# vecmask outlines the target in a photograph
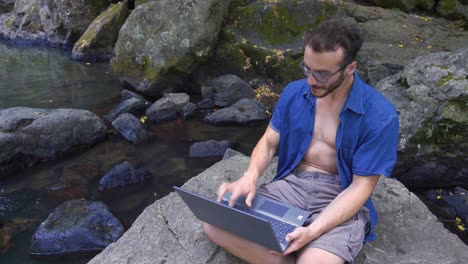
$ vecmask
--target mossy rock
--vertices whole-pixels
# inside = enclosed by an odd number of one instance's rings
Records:
[[[468,11],[465,10],[466,6],[465,8],[459,1],[455,0],[439,0],[436,7],[436,12],[440,15],[448,19],[459,19],[463,18],[468,19],[467,15]]]
[[[223,63],[224,68],[231,69],[231,73],[247,78],[257,75],[273,80],[281,85],[302,77],[298,69],[298,65],[302,59],[303,53],[305,32],[330,17],[343,14],[339,5],[330,2],[314,1],[255,1],[239,0],[233,2],[230,8],[225,27],[221,35],[216,51],[214,61]]]

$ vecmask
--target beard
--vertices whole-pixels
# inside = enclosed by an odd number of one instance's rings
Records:
[[[333,92],[335,90],[342,84],[346,76],[345,77],[344,70],[340,75],[338,79],[329,85],[312,85],[311,88],[310,86],[312,95],[313,95],[317,98],[322,98]]]

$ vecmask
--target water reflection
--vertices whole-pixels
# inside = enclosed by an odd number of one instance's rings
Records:
[[[145,207],[169,193],[173,185],[179,186],[219,160],[221,157],[188,159],[189,148],[192,142],[210,140],[231,140],[239,143],[238,150],[246,154],[251,152],[253,146],[268,124],[264,123],[254,127],[228,126],[217,127],[200,122],[202,116],[189,120],[179,120],[159,125],[152,125],[148,128],[157,135],[152,141],[141,145],[135,145],[116,137],[111,137],[88,150],[73,154],[61,159],[41,164],[23,171],[13,177],[0,181],[0,197],[13,194],[21,200],[21,207],[0,216],[0,237],[3,230],[9,230],[13,236],[4,252],[0,252],[0,263],[86,263],[90,257],[60,259],[56,261],[32,259],[28,254],[31,238],[39,225],[58,205],[67,200],[81,198],[103,201],[127,229]],[[8,108],[18,106],[45,108],[76,108],[89,110],[102,117],[120,101],[121,84],[108,73],[108,64],[83,64],[72,61],[70,51],[38,47],[12,47],[0,42],[0,108]],[[98,180],[115,165],[125,160],[141,164],[152,172],[153,178],[144,183],[114,190],[98,191]]]

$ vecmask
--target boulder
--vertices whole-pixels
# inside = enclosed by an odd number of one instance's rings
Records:
[[[218,110],[212,113],[207,115],[204,119],[204,121],[213,124],[230,124],[234,123],[243,124],[249,124],[256,121],[266,120],[268,117],[266,113],[266,109],[259,103],[253,99],[243,99],[229,107]]]
[[[468,67],[466,63],[468,59],[468,48],[464,48],[454,52],[435,53],[428,56],[423,56],[409,62],[402,72],[383,80],[377,84],[376,89],[382,92],[396,107],[400,114],[400,152],[394,175],[409,188],[435,188],[461,186],[466,188],[468,184],[468,151],[468,109],[466,103],[468,96]]]
[[[190,97],[188,94],[184,93],[165,93],[163,97],[174,103],[176,107],[176,111],[179,112],[181,112],[182,108],[189,103]]]
[[[219,76],[227,73],[234,74],[245,80],[261,76],[272,80],[281,87],[295,79],[303,78],[298,66],[303,57],[303,36],[305,31],[331,16],[346,18],[349,23],[356,23],[361,29],[365,37],[364,45],[358,55],[358,68],[362,77],[374,86],[381,80],[396,73],[403,68],[405,64],[416,57],[442,51],[454,51],[466,46],[466,41],[468,33],[461,24],[457,24],[442,18],[434,18],[405,13],[401,11],[373,6],[356,5],[355,1],[281,1],[236,1],[232,4],[226,20],[226,25],[221,32],[218,45],[214,57],[203,64],[201,68],[206,76],[206,69],[211,69],[211,76]]]
[[[193,70],[198,63],[206,59],[215,44],[230,2],[230,0],[221,1],[211,0],[202,1],[168,0],[159,0],[138,6],[131,14],[121,29],[119,37],[114,50],[114,56],[111,61],[112,70],[125,82],[133,86],[137,91],[154,96],[160,96],[164,93],[179,89],[182,84],[181,77],[186,76]]]
[[[55,159],[77,150],[87,148],[104,139],[106,135],[107,129],[103,121],[94,114],[86,110],[68,109],[40,109],[21,107],[5,109],[0,110],[0,158],[0,178],[10,175],[25,167],[31,166],[40,161],[45,161]]]
[[[459,1],[455,0],[439,0],[436,6],[436,10],[437,14],[438,14],[449,19],[463,19],[468,20],[468,11],[467,11],[465,6],[462,5]]]
[[[122,100],[126,100],[131,98],[135,98],[145,102],[147,104],[149,103],[144,97],[134,92],[124,89],[121,93]]]
[[[140,166],[137,166],[127,161],[126,161],[119,164],[114,167],[101,178],[99,182],[99,190],[110,189],[136,183],[141,182],[148,179],[152,177],[150,171]]]
[[[193,103],[188,103],[183,107],[181,111],[181,115],[183,119],[187,119],[196,115],[197,111],[197,106]]]
[[[150,121],[158,123],[166,121],[168,121],[176,119],[177,113],[177,111],[175,103],[173,102],[168,98],[161,98],[151,105],[146,111],[146,115],[149,119]]]
[[[118,116],[122,114],[127,113],[138,115],[142,114],[146,109],[148,105],[146,100],[133,97],[128,99],[127,99],[122,102],[111,110],[109,113],[104,116],[104,119],[110,122],[113,122]]]
[[[378,237],[376,241],[364,245],[364,249],[357,257],[356,264],[392,263],[399,264],[413,263],[450,264],[463,263],[468,257],[468,247],[458,238],[444,229],[423,203],[412,193],[396,180],[382,178],[374,191],[373,199],[380,216],[376,229]],[[196,218],[177,194],[173,192],[146,208],[133,224],[131,228],[116,242],[111,244],[102,252],[91,260],[87,264],[128,263],[245,263],[210,242],[202,231],[202,223]],[[222,182],[236,180],[248,168],[249,158],[239,154],[235,155],[229,150],[229,157],[217,163],[202,173],[186,182],[182,187],[215,200],[217,189]],[[266,182],[272,179],[276,170],[276,158],[259,179],[258,184]]]
[[[212,140],[208,140],[210,141],[199,142],[192,144],[189,151],[189,157],[193,158],[196,157],[206,157],[219,156],[223,156],[228,148],[233,148],[236,144],[237,143],[231,141],[225,140],[218,141]]]
[[[255,98],[255,93],[250,85],[235,75],[228,74],[217,78],[213,80],[211,84],[215,91],[214,96],[214,105],[221,107],[228,107],[242,99],[247,98],[251,99]]]
[[[34,256],[56,256],[69,255],[90,254],[99,252],[111,243],[116,241],[124,232],[123,226],[109,211],[107,207],[104,203],[96,201],[78,200],[72,200],[59,205],[38,228],[31,241],[30,254]]]
[[[81,61],[110,61],[113,51],[114,45],[118,38],[120,29],[124,23],[129,14],[129,10],[125,1],[110,5],[108,9],[102,13],[92,22],[84,33],[74,45],[72,53],[72,58]]]
[[[23,43],[45,43],[51,46],[72,46],[76,42],[96,16],[97,16],[110,5],[110,0],[99,1],[87,0],[78,0],[74,1],[64,0],[46,0],[42,1],[26,0],[17,0],[13,11],[4,21],[0,21],[0,36],[13,41]]]
[[[145,128],[138,118],[128,113],[119,115],[112,123],[112,126],[127,140],[134,144],[138,144],[144,142],[148,140],[152,137],[152,134],[148,131]]]

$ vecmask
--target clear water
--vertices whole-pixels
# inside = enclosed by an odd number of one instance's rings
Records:
[[[254,127],[232,126],[213,126],[202,123],[200,117],[189,120],[179,120],[159,125],[152,125],[149,129],[157,135],[152,142],[137,146],[118,138],[110,138],[88,150],[70,155],[65,158],[41,164],[23,171],[13,177],[0,182],[0,194],[15,192],[20,193],[24,198],[17,210],[0,220],[0,237],[3,230],[15,230],[9,244],[9,248],[0,253],[0,263],[85,263],[93,256],[87,256],[54,260],[34,259],[28,253],[31,238],[37,228],[58,205],[67,200],[81,198],[103,201],[127,229],[145,207],[169,193],[173,185],[179,186],[221,159],[219,158],[188,158],[188,149],[193,142],[213,139],[217,140],[228,139],[239,143],[238,151],[249,154],[265,127],[266,123]],[[73,62],[70,51],[40,47],[12,47],[0,42],[0,108],[8,108],[18,106],[45,108],[73,108],[86,109],[102,116],[119,103],[122,86],[110,73],[108,64],[88,64]],[[125,160],[142,164],[152,172],[153,178],[142,184],[136,184],[126,188],[102,192],[98,190],[98,181],[110,168]]]

